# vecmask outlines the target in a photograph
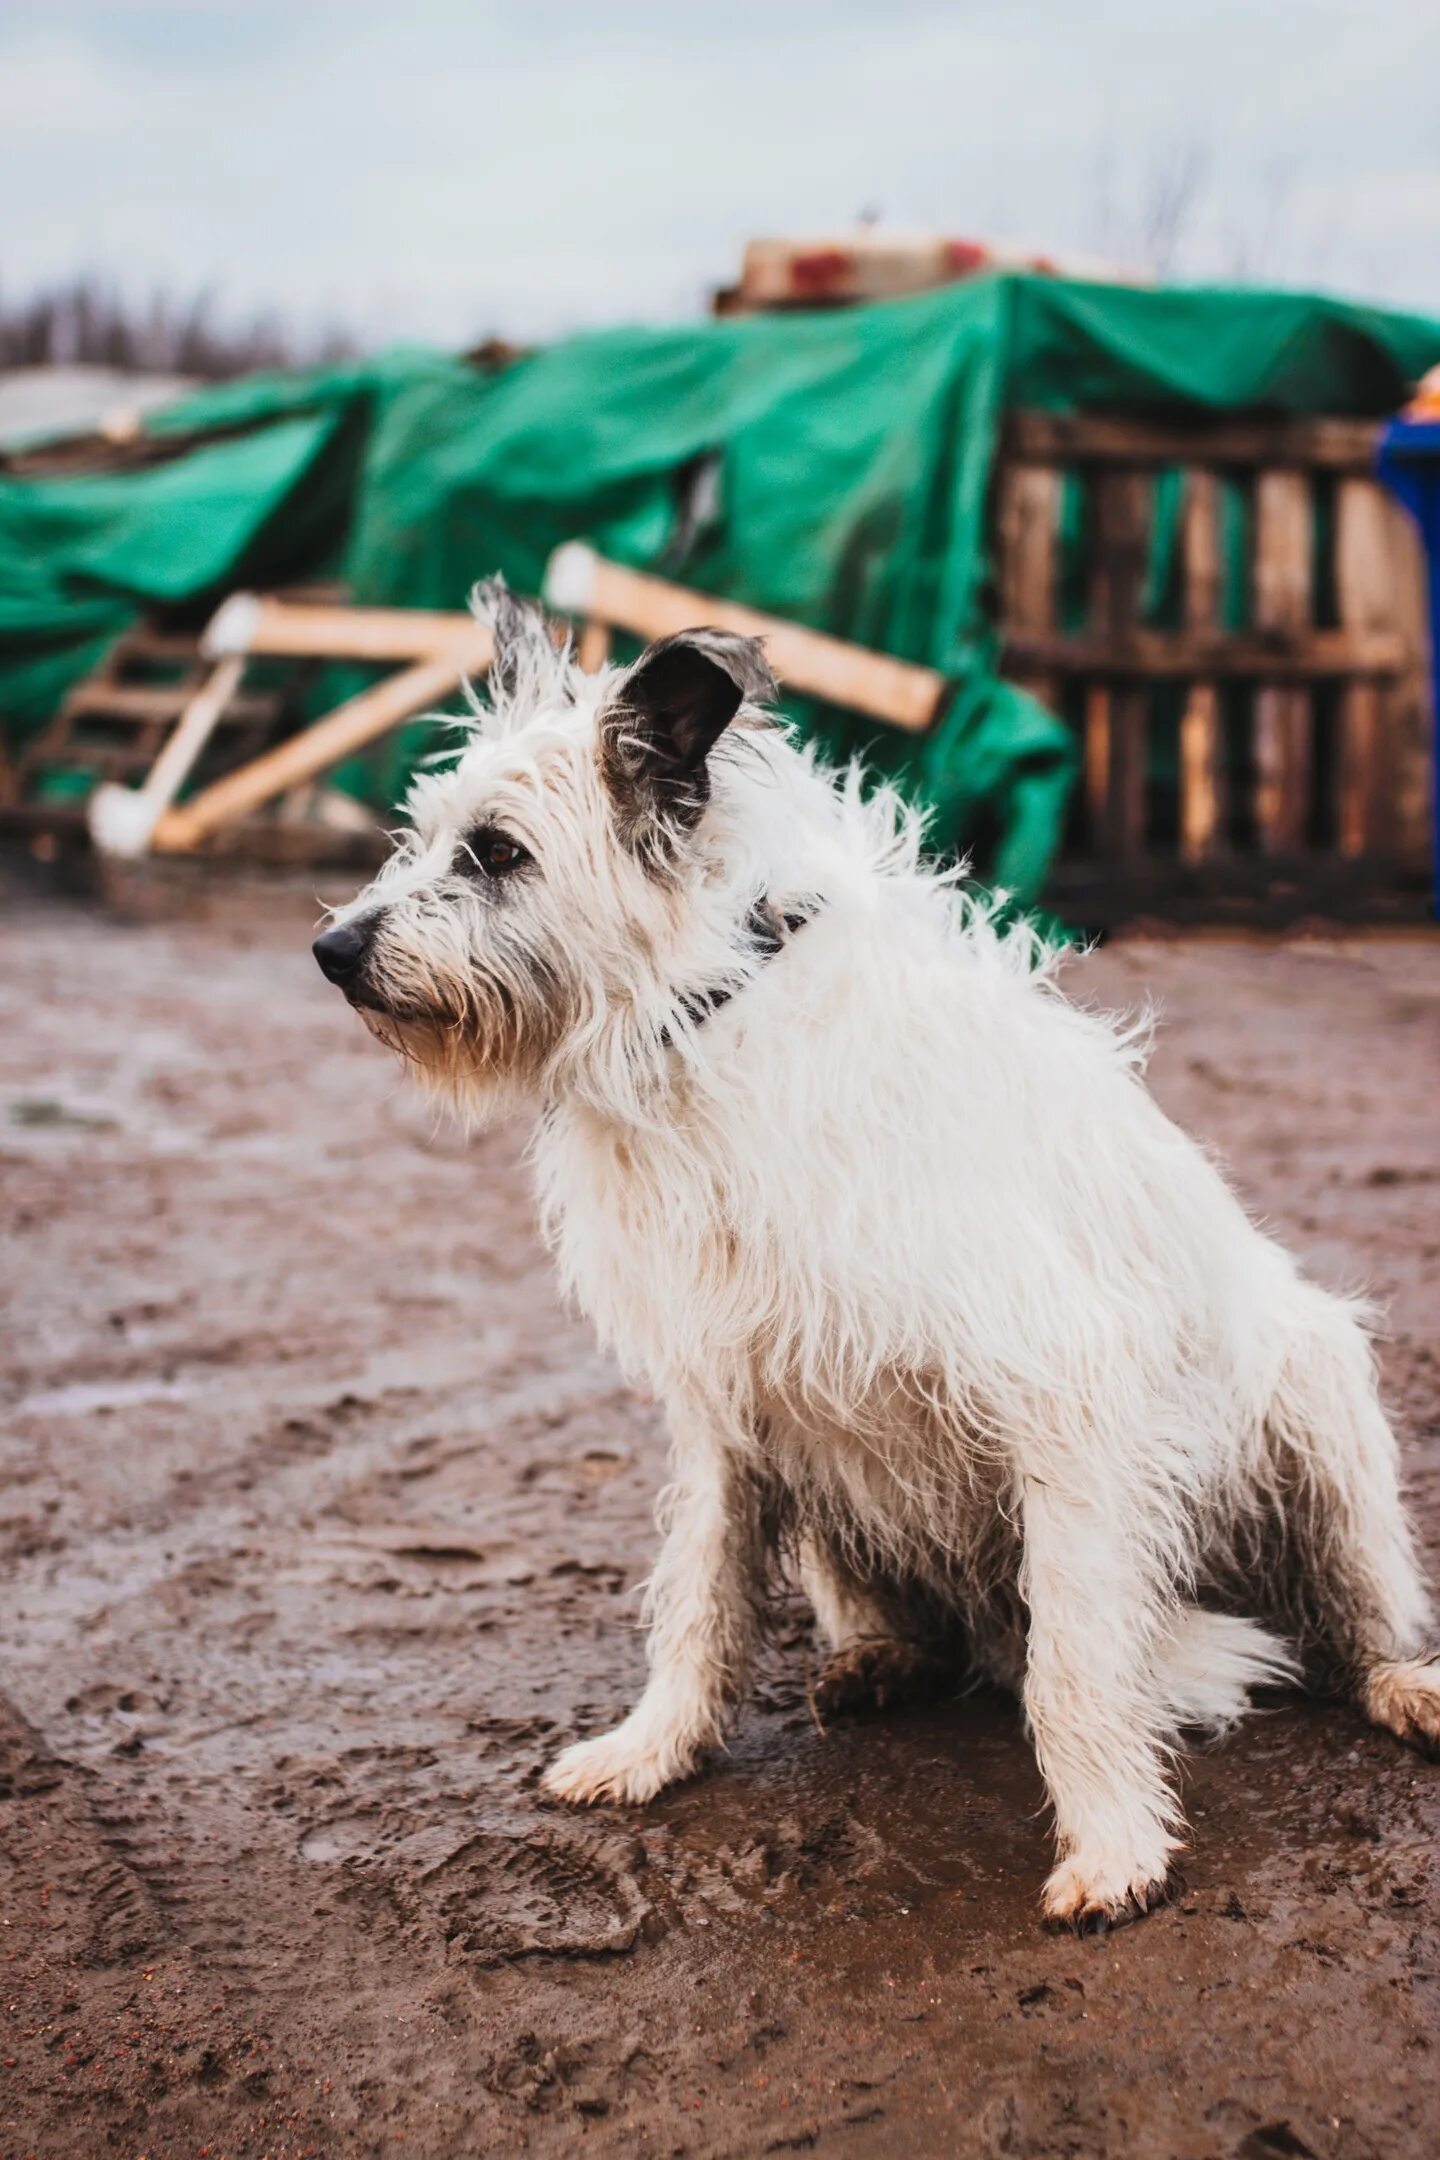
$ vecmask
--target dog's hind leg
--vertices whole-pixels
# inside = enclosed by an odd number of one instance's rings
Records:
[[[1345,1674],[1371,1719],[1428,1752],[1440,1748],[1440,1669],[1431,1603],[1419,1570],[1399,1485],[1396,1443],[1378,1397],[1373,1358],[1358,1319],[1341,1303],[1306,1285],[1302,1323],[1281,1375],[1265,1426],[1265,1466],[1285,1528],[1285,1548],[1294,1578],[1289,1587],[1304,1639]]]
[[[917,1634],[908,1633],[894,1602],[862,1580],[818,1534],[810,1532],[801,1541],[798,1566],[801,1583],[832,1652],[815,1685],[812,1699],[820,1719],[884,1710],[935,1688],[942,1675],[936,1648]]]
[[[1030,1615],[1023,1702],[1054,1814],[1060,1860],[1046,1884],[1043,1902],[1047,1920],[1089,1931],[1138,1917],[1166,1896],[1173,1857],[1179,1849],[1179,1809],[1165,1776],[1165,1748],[1172,1722],[1155,1669],[1155,1649],[1165,1636],[1166,1612],[1152,1560],[1126,1526],[1124,1508],[1029,1477],[1024,1480],[1022,1584]]]
[[[547,1791],[571,1802],[644,1801],[694,1769],[704,1754],[719,1744],[742,1688],[763,1605],[767,1548],[762,1490],[755,1478],[704,1419],[676,1419],[678,1480],[661,1498],[660,1517],[666,1535],[646,1592],[643,1618],[649,1632],[650,1679],[635,1709],[613,1731],[569,1747],[553,1762],[544,1780]]]

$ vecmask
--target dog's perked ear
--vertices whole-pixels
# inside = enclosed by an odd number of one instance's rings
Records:
[[[624,835],[634,844],[694,827],[709,798],[708,755],[743,704],[764,705],[776,700],[777,686],[758,639],[697,627],[651,644],[627,673],[599,716],[601,769]]]
[[[475,585],[471,597],[472,610],[491,630],[495,647],[487,681],[493,706],[517,709],[521,715],[556,685],[562,663],[541,607],[512,593],[504,577],[498,574]]]

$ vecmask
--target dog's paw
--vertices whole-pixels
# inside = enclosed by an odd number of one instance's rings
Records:
[[[1184,1884],[1173,1864],[1116,1864],[1112,1861],[1092,1862],[1078,1854],[1059,1863],[1046,1883],[1042,1901],[1045,1924],[1053,1930],[1069,1930],[1082,1935],[1102,1933],[1138,1920],[1179,1894]]]
[[[645,1736],[628,1720],[610,1732],[568,1747],[548,1768],[541,1783],[550,1795],[573,1805],[644,1803],[693,1768],[693,1758],[680,1746]]]
[[[1364,1694],[1365,1707],[1372,1721],[1387,1728],[1402,1740],[1433,1757],[1440,1757],[1440,1661],[1408,1661],[1381,1664],[1372,1669],[1366,1680]]]
[[[816,1713],[823,1720],[878,1713],[935,1691],[943,1677],[942,1668],[932,1652],[914,1643],[886,1638],[874,1638],[849,1645],[832,1656],[817,1679],[813,1694]]]

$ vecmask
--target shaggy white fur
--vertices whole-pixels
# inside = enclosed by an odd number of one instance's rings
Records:
[[[643,1802],[718,1744],[743,1686],[773,1552],[789,1549],[840,1656],[959,1632],[964,1661],[1020,1693],[1053,1808],[1060,1860],[1044,1894],[1050,1919],[1101,1924],[1142,1912],[1161,1895],[1183,1832],[1168,1761],[1181,1726],[1225,1727],[1257,1681],[1293,1678],[1300,1659],[1345,1675],[1373,1716],[1406,1737],[1440,1739],[1440,1669],[1424,1661],[1429,1624],[1360,1309],[1321,1291],[1248,1219],[1211,1160],[1161,1113],[1142,1082],[1142,1038],[1062,996],[1049,955],[922,859],[922,822],[890,793],[826,771],[757,708],[771,685],[757,648],[710,632],[665,642],[628,671],[584,677],[516,602],[491,590],[499,650],[492,699],[456,764],[415,787],[412,836],[330,932],[336,974],[375,1030],[474,1113],[529,1102],[542,1217],[565,1283],[633,1379],[664,1398],[675,1443],[661,1554],[646,1595],[652,1679],[625,1723],[560,1755],[546,1782],[569,1800]],[[760,896],[811,918],[769,957],[745,929]]]

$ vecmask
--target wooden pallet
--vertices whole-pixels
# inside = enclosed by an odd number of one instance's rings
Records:
[[[1378,427],[1356,419],[1158,421],[1116,416],[1017,413],[1008,424],[994,494],[997,585],[1005,672],[1073,722],[1081,739],[1085,780],[1056,887],[1100,893],[1183,896],[1186,913],[1203,910],[1207,880],[1221,914],[1232,917],[1247,887],[1269,908],[1286,891],[1301,910],[1311,897],[1406,892],[1425,854],[1429,748],[1423,559],[1414,527],[1373,475]],[[1160,631],[1140,621],[1159,472],[1181,472],[1180,625]],[[1221,481],[1233,486],[1248,542],[1248,604],[1243,625],[1222,628]],[[1067,629],[1059,624],[1060,510],[1067,483],[1080,493],[1087,620]],[[1179,697],[1173,796],[1159,779],[1158,727]]]

